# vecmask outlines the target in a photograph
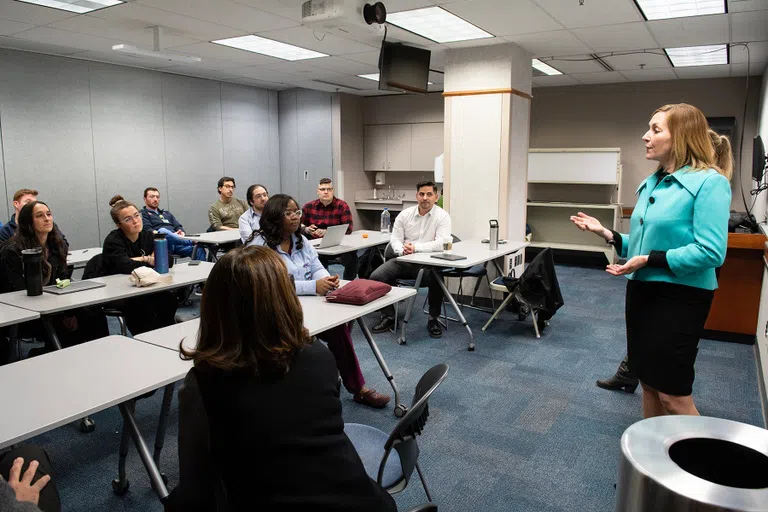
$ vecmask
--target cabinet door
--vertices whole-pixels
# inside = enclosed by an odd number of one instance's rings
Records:
[[[368,125],[364,127],[364,169],[372,171],[382,171],[387,170],[387,126]]]
[[[762,341],[762,343],[767,350],[768,348],[764,345],[768,345],[768,268],[764,265],[762,285],[760,299],[757,330],[756,334],[759,345]],[[768,359],[763,363],[768,365]]]
[[[412,126],[411,170],[418,171],[434,171],[434,159],[443,153],[443,144],[444,140],[443,123],[419,123]]]
[[[387,135],[387,170],[394,171],[406,171],[411,170],[411,124],[395,124],[393,125],[386,125]]]

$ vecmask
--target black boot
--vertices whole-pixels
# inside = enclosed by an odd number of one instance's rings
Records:
[[[639,383],[639,381],[630,369],[628,365],[628,356],[625,355],[624,359],[620,364],[615,375],[607,379],[597,380],[596,385],[601,388],[611,390],[622,390],[628,393],[634,393]]]

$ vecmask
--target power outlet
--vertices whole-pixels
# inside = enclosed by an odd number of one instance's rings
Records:
[[[308,170],[304,170],[304,180],[307,181],[309,180],[309,177]]]

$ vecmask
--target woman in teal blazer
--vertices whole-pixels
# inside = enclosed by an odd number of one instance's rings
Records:
[[[729,180],[732,172],[732,155],[729,141],[709,130],[706,119],[698,108],[685,104],[665,105],[654,112],[643,140],[646,146],[646,159],[659,161],[659,169],[640,184],[636,192],[638,198],[630,221],[630,233],[626,235],[604,228],[599,221],[580,212],[570,219],[579,229],[597,234],[614,246],[626,263],[608,265],[606,270],[613,275],[624,275],[629,279],[626,294],[626,319],[629,366],[642,384],[644,417],[668,414],[699,415],[691,395],[698,342],[708,315],[717,281],[715,269],[723,264],[725,258],[731,192]]]

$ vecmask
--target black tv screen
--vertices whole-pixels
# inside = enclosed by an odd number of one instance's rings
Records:
[[[761,136],[759,135],[754,138],[753,145],[753,159],[752,176],[755,181],[762,182],[766,163],[766,157],[765,148]]]
[[[426,93],[428,86],[428,80],[431,51],[397,43],[383,42],[381,50],[379,64],[379,89],[384,90]]]

